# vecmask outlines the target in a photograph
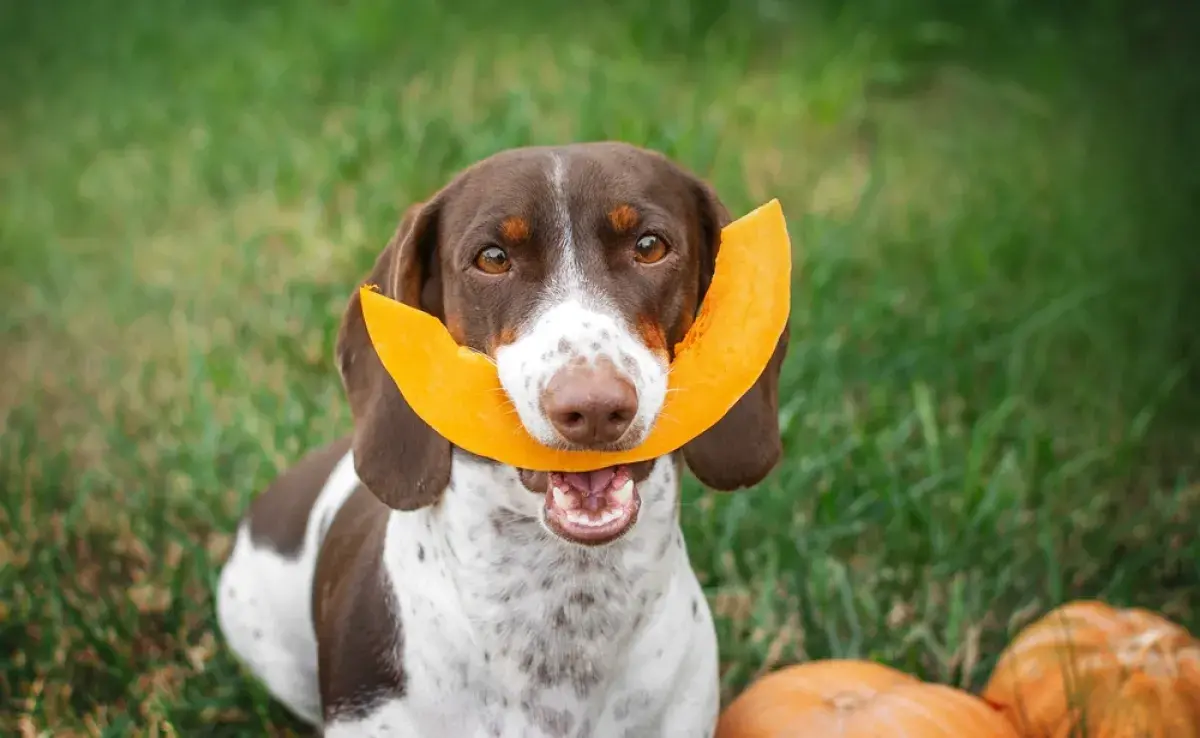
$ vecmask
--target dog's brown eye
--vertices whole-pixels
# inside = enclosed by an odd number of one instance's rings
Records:
[[[475,259],[475,266],[482,271],[489,274],[501,274],[508,271],[511,265],[508,255],[503,249],[497,246],[490,246],[481,250],[477,255]]]
[[[667,246],[661,239],[653,235],[644,235],[635,243],[635,260],[644,264],[653,264],[663,259],[667,253]]]

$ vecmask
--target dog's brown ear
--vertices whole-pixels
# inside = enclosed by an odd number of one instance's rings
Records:
[[[336,344],[336,360],[354,419],[353,450],[356,471],[363,484],[389,507],[400,510],[413,510],[436,502],[451,477],[452,444],[433,430],[413,411],[383,366],[368,336],[357,287],[342,317]],[[375,284],[384,295],[443,318],[438,256],[440,197],[429,202],[410,207],[364,283]]]
[[[778,387],[781,368],[788,349],[790,321],[785,326],[769,362],[756,382],[728,412],[715,425],[683,448],[683,456],[689,468],[704,485],[717,490],[728,491],[755,485],[764,479],[778,462],[783,452],[778,419]],[[707,184],[697,180],[694,185],[698,208],[702,241],[700,265],[700,302],[704,298],[712,278],[722,229],[731,219],[727,210],[715,193]]]

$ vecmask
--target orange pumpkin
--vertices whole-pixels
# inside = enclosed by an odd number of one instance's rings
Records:
[[[360,291],[362,309],[370,338],[383,364],[416,414],[450,442],[472,453],[524,469],[565,472],[584,471],[654,458],[677,450],[716,423],[751,388],[765,368],[786,325],[790,307],[791,247],[780,203],[775,199],[723,228],[714,274],[697,318],[677,349],[670,367],[667,398],[656,425],[641,446],[626,452],[564,451],[543,446],[526,432],[499,381],[495,366],[487,356],[457,345],[445,327],[433,316],[364,287]]]
[[[751,684],[720,716],[715,738],[874,738],[882,735],[891,738],[1018,738],[1012,726],[994,709],[975,696],[949,686],[924,682],[884,665],[861,660],[826,660],[791,666],[772,673]]]
[[[1186,629],[1144,609],[1117,609],[1099,601],[1079,601],[1057,608],[1021,631],[1004,651],[982,695],[1001,709],[1024,736],[1035,738],[1195,738],[1200,737],[1200,645]]]

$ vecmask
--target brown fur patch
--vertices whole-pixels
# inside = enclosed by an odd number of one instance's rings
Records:
[[[388,524],[387,507],[364,487],[358,486],[335,515],[318,556],[310,600],[317,639],[318,683],[324,719],[337,715],[352,718],[367,716],[379,703],[406,695],[407,676],[393,646],[401,643],[404,636],[398,614],[399,608],[383,567],[383,550]]]
[[[625,233],[631,230],[638,224],[640,217],[636,209],[627,204],[623,204],[616,207],[609,211],[608,218],[610,224],[617,233]]]
[[[530,225],[525,219],[518,216],[510,216],[501,222],[501,233],[504,239],[512,243],[521,243],[528,239],[530,234]]]
[[[665,334],[662,328],[652,317],[642,315],[638,317],[636,329],[644,344],[651,352],[665,362],[669,362],[669,356]]]

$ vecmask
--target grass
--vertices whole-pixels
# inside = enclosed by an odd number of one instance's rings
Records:
[[[436,189],[454,170],[503,147],[613,137],[657,148],[707,176],[736,213],[777,195],[787,211],[799,260],[791,351],[782,386],[787,459],[755,492],[715,496],[688,483],[684,520],[691,554],[717,614],[727,698],[760,673],[793,660],[843,656],[876,658],[934,680],[977,689],[1012,630],[1064,599],[1091,597],[1152,607],[1193,628],[1200,626],[1200,563],[1196,352],[1188,223],[1196,184],[1193,141],[1185,138],[1173,58],[1159,47],[1115,46],[1112,18],[1064,31],[1049,15],[1009,31],[994,17],[972,26],[928,1],[896,17],[867,2],[836,13],[777,4],[734,18],[719,3],[637,6],[573,19],[541,4],[524,16],[487,4],[406,3],[402,12],[378,0],[246,4],[137,1],[5,6],[0,41],[0,296],[4,344],[0,354],[0,732],[27,735],[285,735],[301,729],[237,668],[215,629],[211,589],[239,513],[272,476],[312,446],[346,432],[349,418],[330,359],[338,314],[407,203]]]

